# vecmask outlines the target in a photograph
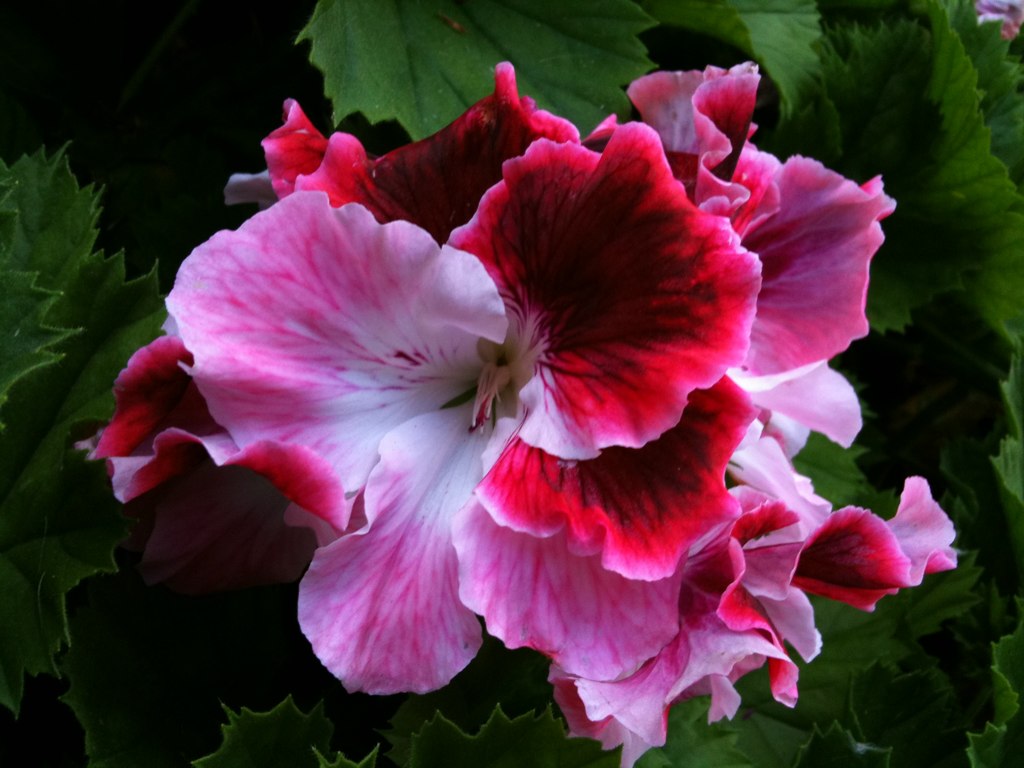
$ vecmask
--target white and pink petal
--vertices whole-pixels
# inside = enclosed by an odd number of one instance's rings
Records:
[[[510,648],[529,647],[545,654],[568,673],[593,679],[613,679],[630,673],[665,646],[678,632],[678,575],[653,582],[631,580],[602,567],[600,555],[572,555],[563,530],[545,538],[522,533],[496,524],[481,504],[470,504],[456,519],[454,538],[460,565],[460,593],[463,603],[485,618],[488,632]]]
[[[300,445],[316,452],[333,466],[348,493],[361,488],[377,459],[377,445],[386,433],[419,414],[433,412],[473,387],[479,370],[478,338],[502,341],[506,327],[504,307],[491,280],[475,258],[447,247],[439,248],[428,233],[405,221],[381,225],[358,204],[333,209],[323,193],[297,192],[248,220],[238,231],[218,233],[184,261],[167,302],[171,319],[195,359],[191,372],[212,413],[241,448],[263,440]]]
[[[828,366],[825,360],[776,374],[754,376],[741,369],[731,369],[728,375],[750,395],[755,405],[772,413],[767,428],[771,431],[775,426],[781,434],[787,437],[800,432],[789,425],[797,425],[823,434],[844,447],[849,447],[862,427],[860,402],[854,389],[842,375]],[[798,439],[784,440],[786,452],[791,455],[803,445]],[[780,421],[774,426],[771,421]]]
[[[482,455],[490,437],[485,429],[468,432],[469,404],[414,418],[387,435],[381,445],[381,460],[369,478],[364,495],[366,526],[318,550],[299,588],[299,622],[320,661],[350,690],[381,694],[403,691],[426,692],[443,686],[471,660],[479,648],[482,636],[478,618],[459,600],[458,563],[451,533],[453,515],[469,501],[473,488],[483,475]]]

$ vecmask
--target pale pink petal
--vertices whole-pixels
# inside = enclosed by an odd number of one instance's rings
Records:
[[[548,679],[552,684],[554,698],[569,727],[570,736],[589,738],[600,741],[607,751],[622,746],[620,765],[624,768],[631,768],[644,753],[656,745],[649,743],[611,716],[595,722],[588,717],[585,706],[576,687],[577,678],[566,674],[553,664]]]
[[[849,447],[862,427],[861,407],[856,392],[843,376],[829,367],[825,360],[782,373],[762,376],[753,376],[741,370],[733,369],[729,372],[730,377],[750,394],[755,405],[772,412],[772,418],[780,414],[803,426],[823,434],[844,447]]]
[[[629,578],[657,581],[674,573],[688,548],[737,517],[740,509],[725,488],[723,471],[754,414],[742,392],[725,378],[711,389],[693,392],[679,425],[640,449],[608,448],[597,459],[570,462],[516,440],[507,448],[477,490],[477,496],[499,524],[544,538],[566,528],[570,550],[579,555],[600,552],[603,567]]]
[[[763,437],[746,443],[734,453],[730,461],[729,472],[735,480],[769,498],[783,502],[787,509],[799,515],[801,534],[803,539],[824,522],[831,511],[831,503],[815,494],[810,480],[796,472],[779,443],[771,437]],[[739,487],[733,490],[735,495],[746,492]]]
[[[926,574],[949,570],[957,566],[957,554],[951,545],[955,537],[955,531],[952,522],[932,497],[927,481],[918,476],[906,479],[897,513],[887,524],[899,542],[903,551],[911,561],[908,586],[918,585]]]
[[[1024,18],[1024,2],[1020,0],[976,0],[975,5],[979,23],[986,22],[996,22],[1002,24],[1001,31],[1002,38],[1006,40],[1012,40],[1019,34]]]
[[[822,638],[814,623],[813,607],[806,594],[798,589],[790,589],[786,597],[780,601],[765,597],[760,598],[761,607],[774,626],[780,637],[793,647],[805,661],[810,661],[818,655],[822,646]]]
[[[479,337],[501,342],[506,326],[503,304],[482,266],[471,255],[439,247],[427,233],[406,222],[379,225],[368,211],[356,204],[334,210],[322,193],[295,193],[248,220],[237,232],[221,232],[199,248],[184,262],[166,304],[181,336],[196,360],[191,372],[213,415],[241,448],[262,440],[301,445],[321,455],[335,468],[346,491],[359,490],[377,459],[377,445],[385,433],[420,413],[435,411],[474,387],[481,363],[477,347]]]
[[[827,359],[846,349],[851,341],[868,333],[868,324],[864,313],[870,260],[884,239],[878,222],[893,211],[895,204],[874,184],[863,188],[807,158],[793,157],[783,164],[776,177],[780,204],[777,213],[747,228],[742,245],[760,255],[764,277],[757,303],[757,316],[752,329],[750,353],[744,365],[754,374],[776,373]]]
[[[510,648],[529,647],[544,653],[568,673],[596,679],[609,679],[627,674],[661,649],[678,632],[678,577],[648,582],[630,580],[603,568],[598,555],[576,556],[569,552],[564,531],[542,539],[497,525],[483,507],[475,503],[463,510],[456,522],[454,538],[460,564],[461,598],[466,605],[485,617],[488,632]]]
[[[620,681],[605,682],[577,679],[576,687],[589,719],[599,723],[610,716],[650,746],[658,746],[665,743],[667,709],[677,698],[710,693],[714,677],[735,678],[770,659],[792,666],[783,652],[757,632],[733,632],[712,614],[700,617],[691,617],[675,640],[654,659],[632,675]],[[792,679],[777,674],[772,690],[783,703],[791,705]],[[730,696],[718,705],[726,710]]]
[[[232,205],[254,203],[258,205],[261,210],[267,208],[279,199],[273,188],[269,173],[265,171],[257,174],[234,173],[230,176],[224,190],[224,199],[225,205]]]
[[[467,501],[484,471],[481,457],[488,437],[486,428],[468,432],[469,404],[416,417],[387,435],[381,445],[381,457],[364,490],[367,527],[318,550],[299,588],[299,622],[320,661],[350,690],[381,694],[403,691],[425,692],[443,686],[473,658],[482,641],[477,617],[459,601],[458,564],[451,538],[452,517]]]
[[[676,424],[690,392],[717,382],[731,361],[743,357],[758,279],[756,259],[741,249],[727,221],[695,210],[672,177],[656,135],[647,126],[631,123],[616,129],[602,155],[576,145],[537,140],[523,157],[505,162],[503,181],[488,191],[471,223],[452,233],[451,244],[476,254],[483,261],[509,307],[510,327],[509,354],[526,359],[533,375],[518,394],[527,414],[520,433],[522,441],[565,459],[594,458],[603,447],[640,447]]]
[[[730,719],[734,717],[740,706],[741,698],[732,681],[726,675],[709,675],[708,680],[710,688],[711,704],[708,714],[708,722],[711,723],[726,718]]]

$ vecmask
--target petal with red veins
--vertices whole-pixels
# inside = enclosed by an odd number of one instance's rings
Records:
[[[690,546],[739,515],[739,507],[724,486],[724,467],[754,414],[742,392],[726,379],[711,389],[693,392],[679,425],[640,449],[608,448],[597,459],[567,462],[518,440],[507,448],[477,490],[477,496],[499,524],[540,537],[550,536],[565,527],[570,550],[579,555],[601,551],[601,565],[631,579],[658,580],[671,575]]]
[[[174,478],[187,473],[196,468],[209,457],[210,446],[216,446],[215,451],[230,454],[238,449],[223,431],[212,435],[198,436],[185,430],[171,427],[162,430],[150,440],[143,451],[123,456],[112,456],[107,458],[107,465],[115,498],[126,503]]]
[[[900,589],[920,584],[925,574],[952,569],[957,565],[956,553],[951,546],[955,533],[952,523],[932,497],[928,485],[922,478],[912,477],[907,480],[896,516],[887,522],[864,510],[848,508],[832,514],[822,527],[809,537],[801,554],[793,584],[801,589],[845,602],[865,610],[872,610],[879,599]]]
[[[884,239],[879,221],[893,211],[896,203],[882,192],[878,183],[860,187],[809,158],[792,157],[781,166],[776,177],[780,204],[777,213],[748,228],[743,237],[744,246],[760,255],[764,278],[757,302],[757,316],[752,329],[750,353],[744,365],[754,374],[776,373],[830,358],[846,349],[851,341],[868,333],[868,326],[864,311],[869,263]]]
[[[792,584],[805,591],[842,601],[864,610],[872,610],[880,597],[897,592],[900,587],[909,586],[908,579],[911,563],[910,559],[902,550],[896,537],[882,519],[863,509],[848,507],[831,514],[824,524],[809,537],[801,554]]]
[[[196,360],[191,372],[212,413],[241,448],[263,440],[300,445],[319,453],[335,468],[347,492],[361,488],[377,458],[377,445],[387,432],[416,415],[436,410],[473,387],[480,369],[479,337],[501,342],[507,325],[501,298],[477,258],[447,247],[440,248],[426,232],[405,221],[380,225],[358,204],[332,209],[323,193],[295,193],[248,220],[237,232],[221,232],[199,248],[183,263],[167,303],[174,324]]]
[[[299,588],[299,621],[318,658],[350,690],[381,694],[403,691],[425,692],[443,686],[472,659],[482,642],[478,618],[458,598],[458,563],[451,536],[452,517],[467,501],[484,471],[481,458],[488,436],[485,429],[467,431],[471,408],[467,405],[417,417],[390,433],[381,444],[381,460],[370,476],[365,492],[367,527],[318,550]]]
[[[507,648],[530,647],[543,653],[568,672],[593,679],[611,679],[630,673],[669,642],[677,632],[679,579],[670,577],[654,583],[627,579],[602,567],[598,555],[576,556],[569,552],[563,531],[542,539],[497,525],[482,506],[473,503],[459,514],[453,536],[460,563],[461,598],[466,605],[485,617],[488,633],[502,640]]]
[[[576,145],[536,141],[524,156],[505,163],[504,180],[485,195],[472,222],[452,233],[451,244],[480,256],[509,306],[511,347],[532,362],[534,375],[518,393],[527,414],[519,434],[524,442],[565,459],[593,458],[607,446],[640,447],[675,425],[691,391],[717,382],[731,362],[744,356],[759,278],[756,259],[741,248],[726,220],[699,212],[687,199],[671,175],[657,137],[649,127],[633,123],[616,129],[602,155]]]
[[[356,201],[368,207],[381,222],[406,219],[428,230],[440,244],[446,241],[452,230],[470,220],[484,191],[500,180],[503,161],[523,154],[536,138],[579,143],[578,131],[568,121],[536,108],[531,98],[519,97],[513,67],[506,62],[496,67],[494,93],[473,105],[455,122],[434,135],[371,160],[356,138],[343,134],[332,135],[320,168],[297,182],[297,188],[326,190],[334,206]]]
[[[733,177],[734,183],[743,187],[747,192],[747,198],[729,214],[733,228],[742,238],[748,230],[772,216],[778,211],[780,206],[779,191],[776,178],[782,164],[774,155],[760,150],[748,143],[741,153]]]
[[[262,143],[273,190],[280,199],[295,191],[295,182],[299,176],[315,172],[320,166],[327,148],[328,140],[316,129],[295,100],[289,99],[284,102],[284,124],[268,135]]]

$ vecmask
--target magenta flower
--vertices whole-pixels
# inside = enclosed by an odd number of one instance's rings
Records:
[[[459,568],[451,527],[493,461],[517,462],[517,451],[531,449],[545,461],[589,459],[611,446],[640,447],[677,425],[687,400],[743,358],[759,280],[756,260],[739,247],[726,221],[697,211],[678,190],[653,131],[638,125],[621,128],[601,155],[577,145],[536,140],[522,157],[505,162],[503,180],[486,193],[474,218],[440,248],[424,230],[402,220],[381,225],[361,206],[331,207],[324,193],[295,192],[233,233],[222,233],[200,248],[185,262],[167,304],[176,329],[196,360],[191,372],[213,415],[242,449],[265,440],[306,447],[329,462],[346,491],[360,492],[367,527],[318,551],[301,585],[299,618],[319,657],[351,688],[375,691],[426,690],[442,684],[470,660],[480,640],[477,619],[459,597]],[[717,463],[687,487],[669,475],[662,493],[707,500],[709,519],[724,520],[722,470],[752,414],[740,393],[730,390],[693,415],[720,424],[660,445],[662,467],[718,453]],[[658,519],[651,509],[641,508],[620,520],[604,549],[613,574],[667,579],[691,540],[703,534],[706,523]],[[667,639],[659,635],[632,653],[625,670]],[[637,514],[652,528],[641,535],[666,553],[638,543]],[[596,531],[582,531],[577,547],[601,547]],[[537,515],[526,499],[505,514]],[[589,651],[603,664],[601,647]]]
[[[298,615],[316,655],[349,689],[381,694],[441,687],[473,658],[481,642],[480,622],[509,648],[530,647],[550,657],[554,687],[574,732],[625,746],[625,764],[664,739],[665,709],[680,698],[711,693],[716,716],[736,712],[735,679],[767,662],[774,696],[790,705],[797,699],[796,670],[784,643],[811,659],[821,645],[806,592],[822,594],[869,609],[878,598],[955,564],[951,527],[920,478],[909,480],[899,515],[887,524],[864,510],[831,511],[789,461],[814,429],[848,445],[861,425],[857,396],[827,361],[867,331],[864,308],[869,262],[883,239],[879,222],[894,209],[877,178],[860,187],[804,157],[781,162],[749,144],[757,68],[651,75],[629,89],[647,124],[606,121],[581,144],[576,128],[518,96],[511,66],[498,66],[495,92],[436,135],[373,159],[352,135],[320,135],[294,102],[286,102],[285,124],[265,139],[268,175],[233,179],[228,196],[274,202],[236,230],[217,234],[186,259],[167,302],[169,335],[137,353],[122,377],[118,411],[93,454],[108,458],[118,498],[160,502],[142,559],[151,576],[191,590],[234,585],[226,571],[246,572],[237,584],[301,576]],[[248,571],[218,554],[216,539],[256,541]],[[217,486],[199,515],[183,510],[187,494]],[[230,484],[238,473],[264,490],[244,493]],[[187,533],[194,526],[200,551],[188,550]]]

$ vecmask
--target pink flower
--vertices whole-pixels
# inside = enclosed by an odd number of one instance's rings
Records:
[[[1024,21],[1024,3],[1019,0],[976,0],[975,7],[978,17],[979,23],[988,22],[998,22],[1002,24],[1001,35],[1004,40],[1011,40],[1018,36],[1021,26]]]
[[[404,220],[380,225],[362,205],[332,206],[324,193],[297,190],[232,233],[218,234],[186,260],[167,303],[175,326],[195,358],[192,374],[212,413],[243,451],[260,440],[301,446],[326,459],[348,493],[360,492],[368,526],[317,551],[300,590],[299,618],[319,657],[351,688],[378,692],[437,688],[469,661],[479,643],[479,625],[459,593],[504,594],[505,586],[465,564],[461,576],[456,547],[481,552],[468,525],[453,542],[455,519],[475,508],[473,492],[492,464],[579,462],[593,457],[595,470],[646,461],[650,471],[695,462],[708,464],[695,478],[664,478],[649,500],[600,523],[585,504],[594,482],[591,472],[568,473],[561,482],[571,503],[565,514],[580,518],[566,546],[590,555],[603,548],[608,582],[670,578],[689,542],[733,513],[721,475],[752,414],[738,389],[722,384],[704,401],[697,395],[743,358],[759,280],[756,261],[740,247],[725,220],[699,212],[680,192],[651,129],[636,125],[620,128],[601,155],[575,144],[536,139],[521,157],[505,161],[501,181],[485,193],[472,220],[439,247],[428,232]],[[673,629],[663,621],[661,629],[634,647],[609,649],[610,626],[591,639],[594,670],[622,672],[665,643]],[[531,498],[503,499],[497,473],[491,476],[491,511],[547,540],[556,520],[538,518]],[[664,496],[686,493],[693,501],[686,520],[670,519],[654,506]],[[678,426],[685,405],[697,428],[651,443]],[[538,635],[555,632],[546,613],[533,619]],[[664,584],[654,591],[671,605],[674,591]]]
[[[149,536],[143,562],[160,547],[171,562],[191,526],[202,529],[203,552],[178,558],[196,588],[211,584],[204,558],[254,524],[278,536],[294,518],[319,531],[318,548],[284,558],[293,576],[310,560],[299,591],[299,620],[318,657],[351,690],[385,693],[437,689],[467,664],[481,644],[480,620],[509,647],[533,647],[553,660],[552,681],[574,732],[625,745],[626,764],[664,737],[665,711],[677,699],[711,693],[716,716],[736,712],[735,679],[767,662],[775,697],[794,703],[797,674],[784,643],[810,659],[820,646],[807,591],[864,606],[955,562],[949,523],[919,479],[909,481],[899,516],[887,524],[863,510],[832,508],[789,463],[812,428],[848,445],[861,425],[853,389],[826,362],[867,331],[864,309],[868,265],[883,236],[878,222],[894,208],[876,178],[860,187],[804,157],[781,162],[748,143],[758,74],[753,66],[643,77],[629,92],[648,125],[607,120],[582,144],[574,127],[519,97],[510,65],[497,67],[495,91],[438,134],[374,159],[352,135],[320,135],[295,102],[287,102],[285,124],[266,138],[267,176],[233,180],[229,195],[277,199],[235,231],[218,233],[185,260],[168,300],[170,336],[139,352],[123,375],[126,392],[94,455],[110,457],[116,491],[136,485],[176,504],[156,519],[176,535]],[[176,502],[205,486],[224,488],[225,502],[197,521]],[[240,466],[265,486],[241,515],[228,502],[244,498],[222,479]],[[168,450],[182,443],[197,453],[202,468],[175,469]],[[180,488],[167,481],[178,475],[197,479]]]

